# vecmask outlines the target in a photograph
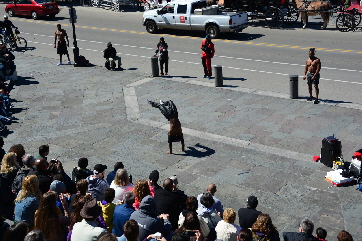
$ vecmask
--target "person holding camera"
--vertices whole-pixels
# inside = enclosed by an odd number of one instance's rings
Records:
[[[211,58],[213,58],[215,52],[214,45],[211,41],[211,39],[210,35],[206,35],[205,39],[203,40],[201,45],[200,47],[202,50],[202,56],[201,54],[202,63],[204,70],[204,76],[202,77],[206,78],[211,79],[212,75],[211,62]]]
[[[163,37],[161,37],[159,42],[157,45],[157,49],[156,49],[154,57],[157,57],[158,52],[159,54],[159,58],[161,75],[168,75],[168,58],[169,60],[168,53],[168,44],[165,42]],[[165,72],[163,72],[163,67],[165,64]]]
[[[0,45],[1,50],[0,53],[0,68],[1,70],[5,81],[8,80],[10,80],[11,77],[14,73],[16,69],[16,66],[14,62],[15,57],[6,47],[2,42]],[[7,72],[8,68],[10,71],[8,76]]]

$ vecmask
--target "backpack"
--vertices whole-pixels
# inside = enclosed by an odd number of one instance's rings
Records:
[[[89,60],[87,60],[84,56],[80,55],[79,58],[79,66],[81,67],[85,67],[89,65],[89,63],[90,65]]]
[[[362,177],[361,177],[359,178],[358,178],[357,182],[358,188],[357,186],[357,190],[362,191]]]

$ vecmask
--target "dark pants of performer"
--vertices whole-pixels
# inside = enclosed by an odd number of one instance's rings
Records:
[[[207,76],[211,77],[212,75],[211,62],[211,58],[203,57],[202,58],[202,63],[204,70],[204,74]]]
[[[165,117],[166,119],[170,121],[173,118],[178,118],[178,112],[176,107],[172,101],[167,101],[162,104],[160,104],[155,102],[151,102],[149,103],[153,106],[152,107],[158,108]]]
[[[166,59],[160,59],[160,66],[161,74],[166,73],[167,75],[168,71],[168,58]],[[165,72],[163,72],[163,65],[165,65]]]

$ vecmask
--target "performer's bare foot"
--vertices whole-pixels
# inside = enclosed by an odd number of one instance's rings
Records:
[[[167,151],[167,154],[174,154],[170,151]]]
[[[185,152],[185,150],[181,149],[182,150],[178,150],[181,152]]]

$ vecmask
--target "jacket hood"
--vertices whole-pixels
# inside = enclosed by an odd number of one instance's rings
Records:
[[[139,211],[145,214],[156,218],[157,214],[156,204],[153,197],[151,195],[147,195],[147,196],[143,198],[139,208]]]

